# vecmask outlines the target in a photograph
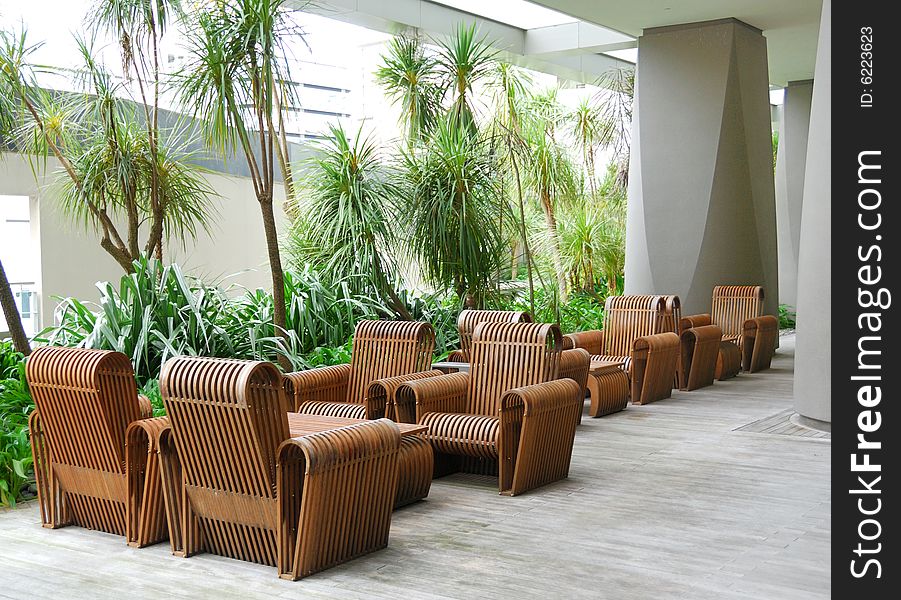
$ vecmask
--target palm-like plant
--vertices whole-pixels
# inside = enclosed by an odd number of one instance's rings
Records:
[[[427,54],[420,38],[412,36],[401,36],[392,39],[375,74],[376,81],[381,85],[392,102],[401,108],[400,125],[405,132],[409,144],[413,144],[421,140],[432,130],[440,108],[440,90],[438,84],[435,58]]]
[[[104,31],[119,40],[123,72],[137,83],[144,114],[147,137],[151,180],[148,209],[151,217],[147,246],[147,251],[162,259],[167,208],[165,198],[161,196],[158,181],[160,174],[157,169],[160,138],[159,119],[160,63],[159,45],[171,21],[183,14],[180,0],[96,0],[90,17],[89,26],[95,31]],[[152,87],[152,91],[145,88]]]
[[[494,289],[505,245],[497,215],[505,215],[506,207],[502,199],[499,180],[496,174],[497,165],[485,141],[459,125],[452,115],[440,121],[423,152],[404,154],[405,170],[408,185],[410,220],[409,238],[414,252],[430,281],[438,287],[453,290],[461,300],[466,298],[468,305],[478,305]]]
[[[557,224],[556,209],[558,202],[571,199],[575,195],[577,176],[565,147],[556,139],[556,129],[561,122],[564,113],[556,100],[556,90],[551,90],[533,98],[530,103],[529,117],[524,124],[524,137],[527,147],[527,165],[526,181],[544,213],[545,223],[560,301],[565,302],[567,297],[567,281],[562,255],[562,247]]]
[[[381,161],[375,141],[362,135],[362,128],[351,142],[342,127],[332,125],[330,129],[330,139],[320,144],[315,155],[311,157],[304,181],[307,197],[300,214],[305,215],[295,223],[292,238],[300,241],[295,254],[298,263],[307,262],[317,265],[320,270],[338,280],[349,274],[364,275],[366,284],[388,299],[393,311],[406,320],[413,319],[392,284],[398,272],[391,251],[395,247],[397,230],[396,203],[401,194],[396,175]]]
[[[487,83],[493,106],[493,117],[489,130],[496,144],[501,172],[506,174],[505,181],[505,191],[513,197],[514,211],[517,215],[515,240],[521,244],[526,258],[527,276],[529,288],[529,306],[534,314],[534,296],[533,258],[526,223],[526,209],[520,165],[525,161],[526,147],[522,129],[523,116],[522,112],[524,100],[528,97],[528,87],[531,82],[529,77],[523,70],[505,62],[497,62],[494,70]],[[511,166],[509,172],[502,168],[507,165]],[[516,251],[514,247],[514,260],[516,260]]]
[[[451,103],[449,113],[458,125],[472,134],[476,133],[475,113],[473,85],[490,75],[495,66],[497,53],[489,44],[485,36],[479,37],[475,23],[467,27],[460,23],[454,36],[447,40],[436,40],[438,47],[437,66],[442,82],[442,93]]]
[[[63,206],[71,217],[100,233],[100,246],[128,273],[142,254],[156,252],[165,235],[194,236],[198,225],[206,227],[212,216],[206,200],[213,192],[187,154],[168,144],[165,139],[155,138],[156,149],[151,151],[151,132],[139,121],[136,104],[124,99],[122,87],[94,57],[91,43],[79,38],[77,42],[84,66],[75,74],[84,91],[80,94],[53,94],[39,87],[29,57],[36,47],[28,45],[26,33],[4,33],[0,46],[0,75],[15,101],[21,117],[12,136],[36,169],[46,167],[45,158],[52,155],[62,164]],[[150,222],[150,234],[143,250],[139,243],[141,226]],[[164,167],[168,173],[164,180],[161,171]]]
[[[179,93],[182,105],[194,107],[193,116],[200,120],[207,143],[229,154],[238,150],[245,158],[261,212],[268,250],[274,300],[274,325],[281,335],[285,335],[286,320],[285,285],[274,212],[275,162],[285,165],[288,149],[273,122],[283,123],[283,107],[280,98],[294,88],[284,83],[290,80],[287,59],[286,39],[299,33],[290,20],[285,0],[223,0],[198,8],[190,13],[188,63],[180,76]],[[288,361],[281,361],[283,368],[290,368]]]
[[[616,184],[619,190],[625,190],[627,186],[631,136],[632,113],[634,97],[634,84],[635,72],[634,68],[611,69],[601,77],[598,84],[603,90],[600,96],[594,100],[600,107],[600,119],[604,126],[599,142],[601,146],[611,150],[617,165],[617,175]]]
[[[597,192],[595,165],[595,155],[599,146],[606,137],[610,128],[609,124],[604,120],[601,107],[590,98],[582,98],[578,105],[569,116],[572,135],[579,147],[582,157],[583,165],[589,185],[589,190],[593,197]]]

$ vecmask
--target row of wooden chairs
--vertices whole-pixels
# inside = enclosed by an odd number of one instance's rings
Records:
[[[446,375],[430,368],[435,334],[427,323],[363,321],[356,328],[350,364],[284,375],[270,363],[193,357],[168,360],[159,379],[168,417],[151,418],[149,400],[138,397],[131,363],[121,353],[50,347],[37,349],[27,362],[27,375],[36,404],[31,429],[42,521],[47,528],[73,524],[126,536],[129,545],[141,547],[169,538],[174,553],[185,557],[203,551],[276,566],[281,577],[296,579],[386,546],[392,508],[426,497],[433,474],[464,470],[497,475],[499,492],[512,496],[567,476],[590,363],[589,349],[575,347],[585,341],[601,357],[622,357],[633,376],[633,398],[646,399],[671,393],[679,339],[674,330],[681,322],[677,297],[642,296],[608,301],[604,331],[563,336],[556,325],[531,323],[529,314],[480,314],[465,310],[460,319],[462,349],[456,358],[470,361],[470,371]],[[287,422],[287,412],[367,420],[351,426],[291,439]],[[699,349],[680,359],[689,366],[708,360],[711,344],[723,341],[717,325],[692,327]],[[743,339],[768,339],[771,334],[766,323],[743,324]],[[422,436],[401,436],[395,422],[422,424]],[[745,353],[750,364],[768,360],[753,349]],[[701,382],[689,367],[688,386]]]
[[[447,376],[429,369],[435,334],[426,323],[364,321],[357,325],[351,364],[285,375],[269,363],[183,356],[167,361],[160,376],[160,390],[169,416],[151,419],[149,401],[138,397],[132,367],[126,356],[116,352],[48,347],[36,349],[26,366],[36,405],[31,424],[42,521],[48,528],[73,524],[126,536],[130,546],[145,546],[169,537],[175,554],[187,557],[202,551],[277,566],[281,577],[296,579],[387,545],[391,508],[426,497],[433,474],[433,447],[446,455],[491,460],[503,494],[516,494],[566,476],[589,362],[586,350],[564,351],[558,326],[539,324],[497,324],[477,327],[472,340],[474,367],[470,373]],[[315,415],[371,419],[354,425],[292,440],[286,420],[289,410]],[[396,424],[385,416],[424,424],[425,435],[401,437]],[[559,376],[564,363],[572,370],[578,361],[582,367],[581,383]]]

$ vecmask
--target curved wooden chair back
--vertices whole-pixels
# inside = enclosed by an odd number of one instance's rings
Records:
[[[382,321],[364,320],[356,325],[353,341],[350,380],[349,378],[347,402],[358,404],[362,403],[371,383],[381,379],[430,370],[435,344],[435,335],[432,326],[428,323],[412,321]]]
[[[476,327],[479,323],[486,322],[517,323],[532,323],[533,319],[530,313],[525,311],[474,310],[466,309],[461,312],[458,318],[457,325],[460,342],[460,348],[465,354],[470,352],[472,345],[472,338]]]
[[[26,364],[25,373],[37,409],[29,422],[42,515],[45,526],[55,527],[73,522],[84,527],[126,536],[126,506],[128,491],[125,473],[125,431],[130,423],[142,418],[134,372],[128,357],[119,352],[78,348],[44,347],[33,351]]]
[[[605,302],[604,329],[604,348],[602,354],[608,356],[631,356],[635,339],[659,333],[658,327],[672,318],[667,316],[666,297],[655,295],[630,295],[628,296],[609,296]]]
[[[675,295],[665,295],[661,296],[664,300],[664,312],[658,317],[657,329],[656,333],[672,332],[681,335],[681,322],[682,318],[681,303],[679,296]]]
[[[724,338],[729,339],[741,338],[745,321],[761,316],[763,308],[764,296],[764,289],[760,286],[716,286],[713,291],[711,311],[711,319],[713,324],[717,325],[722,329]]]
[[[289,437],[287,405],[281,373],[272,363],[196,357],[177,357],[166,362],[161,373],[160,388],[178,446],[187,494],[199,517],[228,522],[241,512],[241,497],[275,499],[277,452],[280,444]]]
[[[127,356],[118,352],[74,348],[42,347],[33,352],[26,364],[26,373],[31,393],[42,418],[44,428],[55,462],[79,467],[123,473],[125,456],[125,430],[131,422],[140,418],[136,382],[132,366]]]
[[[563,346],[562,335],[558,326],[553,324],[481,322],[477,325],[473,334],[471,354],[468,402],[468,414],[496,416],[505,393],[512,389],[557,379]]]

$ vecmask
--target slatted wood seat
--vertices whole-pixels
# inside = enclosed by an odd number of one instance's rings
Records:
[[[558,326],[547,324],[482,322],[473,333],[470,371],[457,373],[405,383],[397,391],[396,398],[399,406],[403,404],[416,414],[417,423],[430,425],[427,437],[433,445],[438,463],[445,457],[463,457],[483,459],[497,465],[500,494],[515,495],[565,477],[568,473],[576,424],[584,396],[579,384],[570,379],[558,379],[562,350],[562,338]],[[588,354],[583,351],[584,369],[588,368]]]
[[[744,341],[744,329],[746,321],[762,316],[764,301],[764,289],[760,286],[743,285],[745,286],[715,286],[712,296],[711,312],[686,317],[685,322],[697,326],[713,324],[722,328],[723,335],[717,370],[717,379],[721,380],[737,375],[742,366],[742,356]],[[772,348],[762,348],[758,353],[762,357],[768,352],[775,352],[775,346],[778,336],[778,331],[775,337],[766,336],[755,343],[772,344]],[[753,348],[748,350],[753,354]]]
[[[742,367],[745,372],[752,373],[770,368],[772,359],[774,355],[776,342],[779,334],[779,326],[778,319],[770,314],[745,321],[743,330],[742,361]]]
[[[291,439],[289,433],[283,376],[271,363],[181,356],[170,360],[163,367],[159,386],[171,421],[171,434],[160,443],[165,452],[176,450],[178,461],[168,460],[164,472],[174,554],[187,557],[205,551],[233,558],[277,567],[280,578],[298,579],[387,546],[391,514],[397,486],[397,456],[400,440],[398,426],[385,418]]]
[[[434,331],[430,324],[411,321],[361,321],[356,326],[353,341],[351,363],[324,367],[286,374],[293,392],[293,409],[299,413],[365,419],[394,418],[393,390],[404,380],[440,375],[440,371],[430,371],[435,342]]]
[[[679,353],[679,339],[675,332],[675,319],[680,309],[677,297],[652,295],[609,296],[605,304],[604,325],[602,330],[567,335],[574,348],[584,344],[595,350],[600,349],[600,353],[592,355],[591,361],[623,361],[625,370],[631,375],[631,401],[645,403],[669,397],[676,378],[676,369]],[[637,377],[634,367],[635,358],[640,351],[644,363]],[[673,335],[655,338],[653,346],[639,339],[669,332]]]
[[[126,445],[126,428],[152,433],[155,425],[149,400],[138,396],[134,372],[128,357],[122,353],[78,348],[43,347],[35,350],[26,362],[26,376],[36,407],[30,418],[29,425],[42,524],[49,528],[73,525],[125,536],[130,546],[145,546],[165,539],[167,530],[159,477],[157,454],[137,436]]]
[[[446,360],[453,362],[468,362],[472,343],[472,336],[476,326],[480,323],[485,322],[528,323],[534,322],[530,312],[522,311],[478,310],[467,309],[462,311],[458,317],[457,326],[460,343],[460,348],[451,352]]]

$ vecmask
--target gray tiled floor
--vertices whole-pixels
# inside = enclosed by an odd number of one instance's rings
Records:
[[[829,440],[733,430],[790,408],[793,339],[784,337],[773,371],[739,377],[696,392],[674,394],[671,399],[596,420],[586,419],[578,430],[570,479],[517,498],[499,497],[492,481],[472,476],[455,476],[435,481],[429,500],[395,512],[389,548],[296,583],[278,580],[273,569],[207,555],[186,559],[171,557],[165,544],[141,550],[129,549],[120,538],[73,528],[51,531],[40,528],[34,502],[0,513],[0,597],[21,598],[296,598],[681,598],[754,599],[827,598],[829,593],[830,495]]]

